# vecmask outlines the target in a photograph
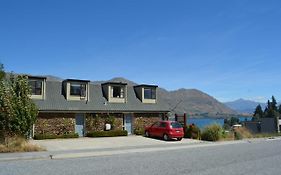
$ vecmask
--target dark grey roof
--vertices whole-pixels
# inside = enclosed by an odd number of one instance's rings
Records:
[[[34,100],[38,107],[40,111],[48,111],[52,112],[57,111],[71,112],[69,111],[100,112],[168,112],[169,108],[163,101],[157,100],[157,104],[145,104],[140,101],[136,96],[133,86],[127,85],[127,103],[109,103],[105,97],[103,97],[102,89],[101,84],[94,84],[90,83],[89,86],[89,101],[83,101],[67,100],[63,94],[62,89],[62,81],[50,81],[49,82],[47,78],[46,85],[46,96],[44,100]]]

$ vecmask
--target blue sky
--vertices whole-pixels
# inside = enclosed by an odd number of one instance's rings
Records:
[[[187,0],[168,1],[162,0],[143,0],[139,1],[129,0],[72,1],[68,0],[42,1],[44,0],[28,1],[0,0],[0,60],[4,65],[7,71],[40,75],[53,75],[65,78],[72,78],[96,80],[105,80],[121,76],[139,83],[157,84],[169,90],[175,90],[179,88],[195,88],[203,91],[223,102],[243,98],[264,102],[273,95],[281,101],[281,83],[279,79],[281,71],[281,0],[237,0],[233,1],[217,0]]]

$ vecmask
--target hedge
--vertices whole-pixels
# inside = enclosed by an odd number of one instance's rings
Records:
[[[77,138],[80,136],[76,133],[74,134],[65,134],[61,135],[45,134],[38,134],[34,135],[34,139],[37,140],[49,139],[53,139],[68,138]]]
[[[85,135],[88,137],[110,137],[123,136],[127,136],[128,134],[129,133],[125,130],[111,130],[109,131],[96,131],[90,132]]]

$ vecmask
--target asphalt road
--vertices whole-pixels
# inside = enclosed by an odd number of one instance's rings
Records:
[[[86,175],[90,174],[97,175],[101,174],[102,175],[112,174],[116,175],[135,174],[167,174],[171,175],[176,174],[198,174],[202,175],[206,174],[210,175],[225,174],[236,174],[270,175],[281,174],[281,139],[275,140],[262,140],[232,144],[191,148],[183,148],[176,150],[172,150],[168,152],[164,151],[147,152],[139,153],[132,153],[107,156],[102,156],[87,158],[82,158],[55,160],[33,160],[0,162],[0,175],[48,175],[52,174],[56,175],[69,174],[76,174]]]

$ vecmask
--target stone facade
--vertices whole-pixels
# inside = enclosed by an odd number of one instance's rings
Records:
[[[107,123],[109,123],[112,125],[112,129],[115,130],[123,130],[123,114],[121,113],[113,113],[109,114],[87,114],[86,117],[86,122],[85,126],[86,128],[86,132],[99,131],[104,131],[106,122]]]
[[[75,133],[75,114],[71,113],[39,113],[39,114],[35,123],[35,128],[34,133],[37,134],[48,134],[57,135],[70,134]]]
[[[37,120],[35,124],[35,128],[34,133],[37,134],[48,134],[57,135],[70,134],[75,133],[75,113],[39,113]],[[106,122],[112,124],[112,130],[123,130],[123,119],[124,113],[96,113],[94,114],[85,114],[85,129],[86,133],[96,131],[104,131]],[[165,114],[161,113],[133,113],[132,129],[133,133],[136,129],[143,129],[147,126],[149,126],[155,122],[161,120]]]
[[[153,123],[162,119],[162,117],[166,114],[158,113],[135,113],[134,116],[133,124],[133,128],[134,132],[136,130],[143,129],[148,126],[152,125]]]

